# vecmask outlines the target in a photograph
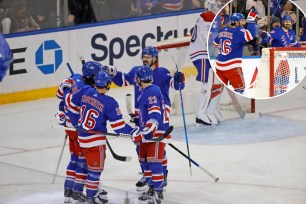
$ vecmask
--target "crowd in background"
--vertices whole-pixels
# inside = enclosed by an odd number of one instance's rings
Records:
[[[87,23],[91,23],[107,21],[111,20],[124,19],[140,16],[150,15],[182,11],[203,8],[205,0],[0,0],[0,28],[2,33],[5,34],[51,28],[75,25]]]
[[[269,32],[276,27],[280,27],[282,22],[282,18],[286,15],[290,15],[292,19],[292,29],[296,32],[297,36],[297,40],[299,40],[305,31],[303,29],[303,25],[306,21],[302,12],[289,0],[239,0],[234,0],[224,8],[219,14],[222,18],[221,26],[229,26],[229,16],[233,13],[242,13],[246,18],[249,12],[249,11],[254,5],[257,13],[256,24],[256,37],[252,41],[245,45],[244,50],[244,56],[257,55],[261,55],[261,51],[263,47],[268,47],[268,45],[262,42],[261,35],[263,31]],[[214,53],[213,57],[217,54],[216,50],[210,46],[211,53]]]

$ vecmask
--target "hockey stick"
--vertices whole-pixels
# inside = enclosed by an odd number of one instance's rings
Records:
[[[106,138],[106,143],[114,159],[125,162],[129,161],[133,158],[129,156],[121,156],[115,153],[112,148],[110,144]],[[74,73],[69,63],[67,63],[67,66],[68,68],[71,73],[71,74],[75,74]],[[85,60],[81,57],[80,59],[83,66],[85,64]]]
[[[120,134],[114,133],[100,132],[98,131],[88,130],[77,128],[73,128],[61,126],[53,126],[52,124],[52,128],[54,128],[68,130],[80,132],[86,132],[92,134],[101,134],[107,136],[111,136],[125,138],[130,138],[130,140],[133,136],[129,134],[119,133]],[[173,126],[170,126],[164,133],[162,136],[155,138],[153,138],[149,140],[143,140],[143,142],[160,142],[164,139],[172,132],[173,128]]]
[[[114,159],[125,162],[130,161],[131,161],[132,157],[130,156],[122,156],[118,155],[114,152],[107,139],[106,138],[106,143],[111,153],[114,158]]]
[[[63,153],[67,139],[67,138],[68,137],[66,133],[63,146],[61,152],[57,165],[56,170],[53,177],[52,184],[54,184],[56,176],[58,172],[59,167],[63,154]]]
[[[133,114],[132,105],[131,98],[131,94],[126,94],[126,108],[129,115],[132,116]]]
[[[200,168],[203,171],[209,176],[214,179],[215,183],[216,182],[220,179],[217,177],[216,177],[208,171],[203,167],[196,162],[188,156],[185,154],[180,150],[172,144],[171,143],[167,144],[174,149],[182,155],[196,166]]]
[[[245,117],[245,113],[242,108],[236,96],[234,95],[236,94],[227,87],[226,88],[226,89],[235,107],[235,108],[239,115],[241,119],[244,119]]]
[[[183,120],[184,127],[185,137],[187,149],[188,157],[190,157],[189,145],[188,138],[187,129],[185,116],[184,109],[183,98],[182,96],[181,83],[179,83],[179,87],[180,97],[181,105]],[[190,174],[192,177],[192,172],[191,163],[189,160],[189,164]],[[178,67],[172,55],[171,56],[176,66],[176,69],[178,73]]]

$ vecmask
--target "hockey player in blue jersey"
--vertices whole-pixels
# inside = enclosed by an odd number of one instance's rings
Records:
[[[13,57],[9,46],[3,35],[0,32],[0,82],[1,82],[6,74],[7,70],[9,69],[10,65],[13,60]]]
[[[169,96],[169,91],[170,87],[174,88],[175,90],[184,89],[185,83],[184,85],[185,78],[183,72],[176,72],[173,77],[166,68],[162,67],[158,67],[158,51],[156,47],[150,46],[146,46],[142,51],[141,60],[142,58],[143,65],[148,65],[152,69],[153,73],[153,81],[152,83],[160,87],[163,98],[165,102],[166,112],[168,118],[170,114],[171,102]],[[134,98],[135,104],[134,102],[135,113],[131,116],[133,121],[135,125],[139,125],[139,97],[141,93],[140,88],[135,78],[136,71],[139,66],[134,66],[128,73],[124,73],[120,71],[117,71],[115,67],[111,67],[108,71],[113,77],[113,81],[116,85],[120,86],[124,86],[133,85],[134,87]],[[145,181],[144,176],[140,181],[136,183],[137,188],[140,189],[145,186]],[[163,164],[164,170],[164,174],[167,175],[167,160],[166,155]],[[136,150],[138,154],[138,144],[136,143],[137,147]],[[169,125],[169,121],[165,122]]]
[[[245,43],[250,41],[254,38],[255,34],[255,21],[257,13],[254,9],[251,9],[246,20],[242,13],[234,13],[230,18],[231,26],[223,29],[219,32],[218,37],[213,40],[213,45],[219,48],[219,52],[215,67],[216,69],[216,73],[222,82],[226,85],[232,85],[232,86],[236,92],[243,94],[245,88],[245,84],[242,69],[242,63],[243,47]],[[244,28],[247,21],[247,29]]]
[[[69,93],[66,97],[68,103],[68,107],[70,111],[78,116],[78,120],[71,120],[72,124],[80,129],[89,130],[96,132],[107,132],[107,122],[109,122],[111,128],[117,133],[122,133],[129,134],[132,132],[133,128],[125,123],[117,101],[113,98],[106,95],[110,87],[113,78],[105,71],[99,71],[95,76],[95,81],[93,86],[85,86],[77,92],[73,94]],[[98,188],[100,181],[100,176],[104,168],[106,153],[106,136],[101,133],[95,133],[84,131],[78,133],[78,140],[86,159],[88,170],[85,186],[86,186],[86,194],[87,198],[86,201],[88,204],[107,203],[104,192],[99,192]]]
[[[294,31],[290,28],[292,28],[292,19],[289,15],[285,15],[282,19],[282,26],[280,27],[275,27],[270,33],[264,32],[262,32],[261,36],[263,40],[264,44],[265,43],[271,44],[271,47],[300,47],[300,46],[296,39],[296,35]]]
[[[85,157],[82,151],[78,142],[78,132],[74,131],[66,130],[66,134],[69,140],[70,160],[67,167],[66,174],[66,178],[64,184],[64,191],[65,203],[73,202],[74,203],[81,202],[85,202],[86,197],[82,194],[85,183],[87,172],[87,167]],[[74,127],[71,122],[71,120],[77,121],[79,116],[70,113],[68,110],[68,106],[69,98],[65,95],[76,93],[77,91],[85,86],[89,86],[94,84],[94,77],[97,72],[102,70],[102,66],[99,62],[89,61],[82,66],[82,75],[78,74],[74,74],[70,77],[66,78],[60,85],[57,91],[56,95],[61,101],[59,106],[59,110],[55,115],[57,119],[59,124],[68,127]]]
[[[163,190],[164,174],[162,164],[164,157],[165,141],[161,142],[143,142],[143,137],[147,140],[162,136],[162,135],[168,127],[168,119],[165,110],[165,104],[161,93],[161,89],[156,85],[152,83],[153,79],[153,72],[148,65],[138,66],[136,70],[136,83],[140,86],[141,95],[139,101],[139,126],[140,132],[138,132],[137,128],[133,130],[134,142],[140,142],[139,157],[144,171],[144,175],[149,188],[147,192],[143,193],[143,195],[139,197],[139,200],[147,200],[153,198],[156,202],[153,203],[160,203],[163,198]]]

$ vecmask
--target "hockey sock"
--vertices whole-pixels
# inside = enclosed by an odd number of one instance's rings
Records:
[[[98,190],[99,183],[100,179],[100,174],[101,176],[102,171],[100,171],[88,169],[88,172],[86,182],[86,194],[88,198],[92,198],[97,194]]]
[[[167,168],[167,159],[166,150],[164,150],[164,158],[162,162],[163,174],[166,175],[167,175],[167,171],[168,173]]]
[[[76,168],[76,177],[75,182],[73,186],[73,191],[76,192],[82,192],[85,184],[87,173],[87,167],[86,160],[83,158],[78,158],[78,160]]]
[[[73,154],[72,153],[71,158],[67,167],[66,172],[66,178],[64,184],[64,188],[67,189],[72,189],[76,176],[76,170],[77,156]]]
[[[150,162],[150,168],[152,172],[152,179],[154,187],[154,190],[157,192],[162,192],[163,188],[164,176],[163,171],[162,164],[158,162]]]
[[[148,186],[152,185],[152,174],[149,163],[147,162],[142,161],[141,164],[141,165],[143,168],[144,172],[144,176],[146,180],[146,182],[148,185]]]

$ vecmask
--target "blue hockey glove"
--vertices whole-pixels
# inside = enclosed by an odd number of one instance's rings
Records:
[[[130,114],[130,118],[131,116],[130,121],[131,122],[133,123],[137,126],[139,126],[139,116],[134,114]]]
[[[269,34],[267,32],[263,31],[260,36],[261,36],[262,39],[265,40],[269,37]]]
[[[184,83],[185,82],[185,78],[184,73],[180,72],[175,72],[174,77],[174,82],[179,83]]]
[[[117,70],[115,66],[109,65],[105,65],[102,69],[107,72],[107,73],[113,77],[115,77],[117,74]]]

